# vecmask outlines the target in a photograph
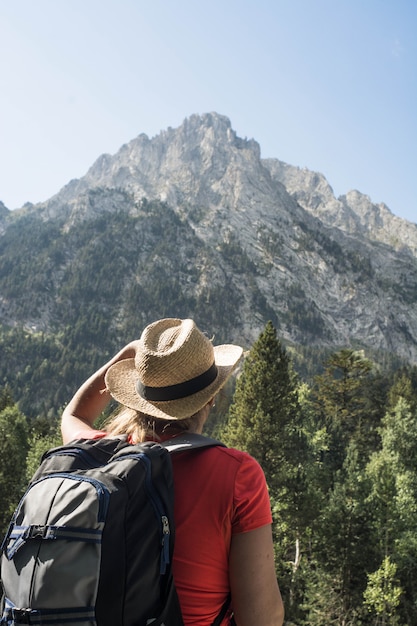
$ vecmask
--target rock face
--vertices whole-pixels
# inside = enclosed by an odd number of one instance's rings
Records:
[[[288,192],[301,206],[319,219],[325,225],[339,228],[348,234],[366,238],[372,241],[379,241],[387,244],[397,250],[407,250],[416,256],[417,252],[417,225],[393,215],[385,204],[373,204],[369,197],[356,190],[352,190],[336,199],[331,187],[323,175],[283,163],[276,159],[268,159],[263,161],[270,171],[273,178],[283,184]]]
[[[282,337],[297,344],[336,347],[349,345],[390,352],[417,364],[417,226],[394,216],[384,204],[375,205],[357,190],[335,199],[331,186],[321,174],[292,166],[275,159],[261,159],[257,141],[238,138],[227,118],[214,113],[187,118],[178,129],[168,129],[151,139],[142,134],[124,146],[114,155],[101,155],[82,179],[72,181],[47,202],[12,212],[0,211],[0,320],[9,324],[20,324],[55,333],[62,321],[59,305],[68,289],[70,269],[82,265],[83,255],[99,242],[98,226],[94,240],[83,241],[79,225],[98,223],[103,234],[118,216],[132,219],[132,232],[140,233],[140,245],[114,239],[106,253],[119,265],[128,248],[131,255],[124,274],[124,292],[107,305],[120,334],[124,329],[120,321],[133,301],[133,286],[147,293],[146,316],[144,298],[136,304],[140,321],[146,322],[161,315],[161,306],[152,301],[149,277],[158,283],[158,267],[162,268],[167,301],[165,313],[198,316],[220,335],[227,329],[227,339],[250,345],[269,318],[273,321]],[[50,280],[50,292],[44,292],[42,306],[35,310],[28,305],[29,280],[24,292],[6,287],[6,274],[11,247],[17,232],[29,242],[34,261],[25,267],[27,272],[54,249],[55,262],[43,264]],[[163,202],[158,214],[164,225],[157,236],[150,226],[149,202]],[[168,286],[174,284],[183,295],[183,307],[177,303]],[[84,267],[84,280],[96,281],[91,265]],[[16,281],[25,272],[17,266]],[[165,238],[175,232],[168,245]]]

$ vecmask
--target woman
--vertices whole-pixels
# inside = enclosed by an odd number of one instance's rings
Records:
[[[255,460],[245,453],[229,448],[213,447],[173,455],[176,536],[173,569],[185,625],[210,626],[231,593],[234,617],[238,626],[282,626],[284,610],[275,574],[269,498],[263,472]],[[140,339],[127,345],[82,385],[65,409],[62,419],[62,435],[65,443],[80,437],[91,438],[125,434],[132,443],[171,438],[185,431],[201,433],[213,405],[215,396],[231,375],[242,355],[242,348],[232,345],[215,346],[197,327],[193,321],[168,318],[157,321],[145,328]],[[94,423],[112,397],[123,407],[103,431],[94,429]],[[230,610],[222,623],[230,624]]]

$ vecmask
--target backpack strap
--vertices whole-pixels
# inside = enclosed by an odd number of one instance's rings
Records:
[[[160,442],[160,445],[165,448],[171,453],[179,452],[194,449],[219,446],[220,447],[227,447],[223,443],[217,440],[200,434],[187,432],[187,433],[181,434],[171,439]]]

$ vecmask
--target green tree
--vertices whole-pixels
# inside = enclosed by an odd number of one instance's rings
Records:
[[[378,568],[377,552],[372,542],[373,532],[371,513],[366,504],[368,485],[365,466],[377,439],[377,426],[380,408],[370,402],[373,379],[372,375],[373,365],[361,352],[345,349],[332,354],[327,360],[323,374],[316,377],[312,401],[315,408],[310,438],[312,442],[321,446],[321,463],[316,465],[313,475],[315,482],[315,492],[320,503],[320,511],[313,522],[311,560],[312,567],[318,569],[321,575],[311,578],[317,582],[313,585],[308,581],[306,595],[309,608],[307,623],[313,623],[314,608],[319,598],[322,610],[326,611],[325,598],[329,600],[327,608],[329,617],[337,624],[357,623],[363,613],[363,593],[366,587],[369,568]],[[334,580],[332,592],[322,589],[328,580]],[[334,604],[334,593],[339,601]]]
[[[388,411],[381,424],[381,449],[373,453],[366,468],[371,484],[368,500],[368,504],[373,513],[374,523],[374,542],[379,550],[381,564],[388,558],[396,565],[398,578],[404,592],[401,596],[399,613],[407,624],[415,626],[417,622],[417,444],[417,412],[411,410],[408,402],[400,395],[396,407]]]
[[[26,483],[26,457],[28,446],[29,429],[27,419],[15,406],[8,406],[0,412],[0,500],[1,504],[0,513],[0,530],[3,535],[7,528],[11,515],[21,496]]]
[[[43,431],[33,430],[32,431],[29,441],[29,446],[26,461],[26,481],[29,482],[39,465],[43,455],[49,449],[62,445],[62,437],[60,432],[59,423],[55,423],[55,425],[51,424],[49,430],[45,431],[45,425]]]
[[[221,434],[227,444],[245,450],[259,461],[268,477],[269,486],[272,492],[280,488],[282,475],[287,459],[288,447],[293,448],[295,443],[294,438],[283,437],[289,432],[297,438],[296,428],[293,423],[298,410],[297,382],[287,353],[276,336],[276,330],[269,321],[245,358],[241,374],[238,379],[228,417]]]
[[[374,626],[395,626],[399,624],[399,618],[397,612],[397,607],[399,606],[402,590],[396,578],[397,566],[391,562],[390,557],[386,556],[384,559],[380,568],[368,576],[368,584],[364,594],[364,600],[369,612],[375,616]]]
[[[359,457],[360,455],[355,441],[351,441],[346,451],[343,467],[335,473],[333,484],[322,501],[320,512],[313,526],[312,533],[312,557],[313,569],[317,568],[320,573],[313,588],[309,583],[308,594],[308,603],[309,607],[307,623],[314,622],[315,605],[319,601],[324,612],[326,608],[325,597],[330,601],[327,606],[328,614],[333,616],[336,624],[356,624],[363,614],[363,593],[366,587],[369,568],[377,567],[377,555],[372,541],[373,535],[372,516],[366,501],[368,486]],[[332,581],[332,592],[323,589],[323,585],[320,581]],[[333,602],[336,595],[338,600],[336,606]]]
[[[411,410],[414,411],[417,409],[417,367],[411,368],[402,368],[395,374],[393,383],[389,389],[388,398],[388,409],[394,409],[400,397],[406,400],[409,405]]]
[[[296,582],[302,549],[301,544],[304,529],[308,518],[306,501],[307,495],[305,465],[307,454],[306,438],[302,426],[298,399],[297,378],[293,371],[289,356],[278,339],[273,324],[269,322],[252,347],[244,362],[241,375],[238,379],[227,421],[221,435],[226,444],[246,451],[258,460],[264,470],[269,487],[274,519],[274,529],[278,574],[282,591],[286,601],[288,616],[296,605]]]
[[[371,361],[365,357],[362,351],[356,351],[349,349],[343,349],[331,355],[325,364],[324,374],[315,377],[315,393],[317,409],[321,415],[323,426],[327,429],[331,442],[327,459],[327,463],[331,471],[336,471],[342,468],[347,448],[351,439],[355,439],[365,461],[367,451],[375,439],[376,426],[380,416],[375,414],[369,404],[369,390],[372,382],[371,377],[373,365]]]

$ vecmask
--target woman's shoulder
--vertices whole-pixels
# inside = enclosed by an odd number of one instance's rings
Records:
[[[253,463],[251,462],[257,463],[254,457],[247,452],[233,447],[229,447],[225,445],[220,445],[212,448],[216,450],[220,453],[234,460],[239,463]]]
[[[238,463],[257,463],[257,461],[248,453],[244,451],[240,450],[236,448],[224,446],[219,446],[215,448],[221,454],[222,454]]]
[[[263,471],[258,461],[248,453],[233,447],[221,446],[214,446],[206,449],[200,457],[202,463],[207,464],[221,472],[224,467],[232,470],[237,474],[249,476],[258,475],[263,475]]]

